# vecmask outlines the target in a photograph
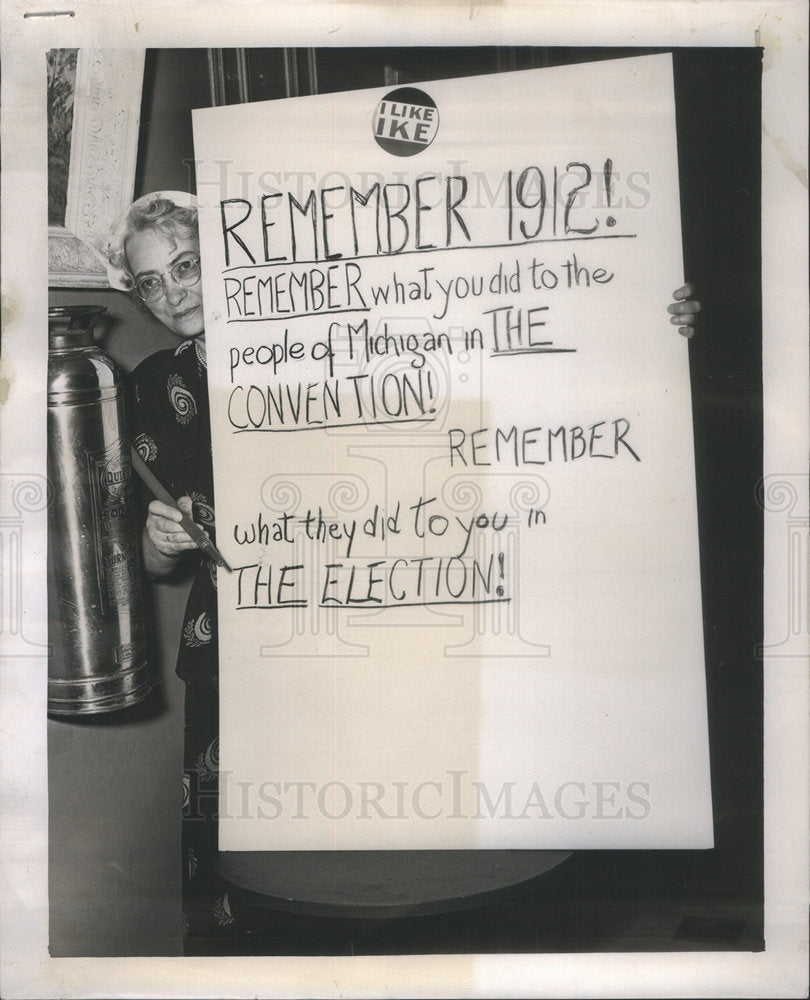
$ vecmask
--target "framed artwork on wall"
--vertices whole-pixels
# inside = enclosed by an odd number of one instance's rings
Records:
[[[132,50],[51,49],[48,55],[48,269],[50,287],[109,288],[100,246],[104,235],[132,200],[136,168],[143,76],[144,51]]]

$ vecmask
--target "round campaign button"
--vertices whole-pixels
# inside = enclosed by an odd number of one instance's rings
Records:
[[[379,103],[375,109],[373,119],[373,130],[376,141],[385,151],[398,156],[413,156],[427,147],[436,136],[439,125],[439,114],[434,100],[422,90],[412,87],[401,87],[389,92]]]

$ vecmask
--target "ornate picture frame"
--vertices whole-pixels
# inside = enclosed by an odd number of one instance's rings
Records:
[[[144,63],[144,50],[103,50],[79,49],[77,56],[64,225],[50,224],[48,234],[48,260],[49,286],[65,288],[109,288],[101,247],[105,234],[131,202],[134,188],[139,132]]]

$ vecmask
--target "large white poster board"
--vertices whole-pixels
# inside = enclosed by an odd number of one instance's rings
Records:
[[[712,842],[690,397],[685,343],[668,323],[665,306],[682,278],[674,106],[669,56],[650,56],[583,65],[198,111],[194,123],[205,291],[218,543],[235,572],[218,574],[221,696],[221,848],[226,849],[709,847]]]

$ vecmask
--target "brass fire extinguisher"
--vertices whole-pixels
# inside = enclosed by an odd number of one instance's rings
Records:
[[[48,710],[53,715],[72,716],[114,711],[140,702],[150,690],[129,446],[125,432],[121,379],[113,360],[94,344],[92,330],[103,308],[80,306],[49,309],[48,418],[48,473],[53,497],[49,509],[49,572],[53,605],[50,612]]]

